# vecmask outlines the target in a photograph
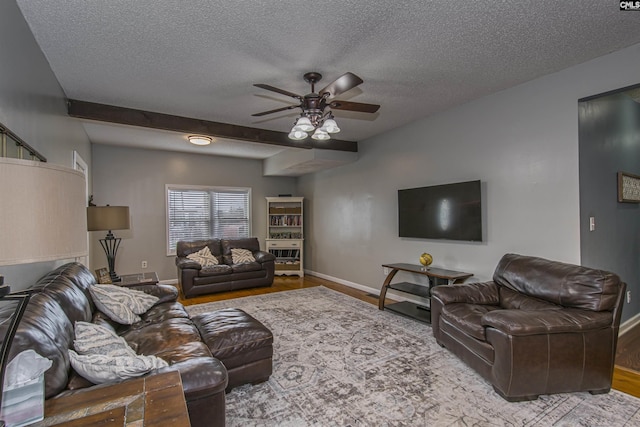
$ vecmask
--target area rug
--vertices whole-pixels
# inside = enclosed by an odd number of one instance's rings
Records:
[[[588,393],[577,393],[543,396],[532,402],[510,403],[498,396],[484,379],[435,342],[430,326],[386,311],[380,311],[373,305],[323,287],[315,287],[197,305],[186,307],[192,315],[229,307],[241,308],[266,325],[274,334],[274,371],[269,381],[255,386],[247,385],[236,388],[227,395],[227,426],[236,426],[478,426],[640,426],[640,399],[613,390],[608,394],[593,396]]]

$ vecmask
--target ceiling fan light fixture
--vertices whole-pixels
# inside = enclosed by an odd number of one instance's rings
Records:
[[[295,128],[289,133],[288,137],[293,140],[302,140],[308,137],[308,133],[300,130],[295,130]]]
[[[298,119],[292,130],[292,131],[296,131],[309,132],[314,130],[314,126],[312,125],[311,120],[307,117],[302,116]]]
[[[330,119],[325,120],[323,125],[321,129],[326,132],[330,134],[336,133],[340,132],[340,128],[338,126],[336,122],[333,118],[328,118]]]
[[[312,138],[312,139],[317,140],[326,140],[330,139],[330,135],[326,132],[319,128],[313,133]]]
[[[188,138],[189,142],[195,145],[203,146],[208,145],[212,142],[212,138],[208,137],[209,136],[195,135],[190,135],[192,136],[188,136]]]
[[[291,105],[257,113],[251,116],[258,117],[274,113],[299,108],[303,111],[296,121],[288,136],[291,140],[303,140],[312,132],[313,140],[326,140],[331,139],[330,134],[341,132],[332,114],[332,109],[370,113],[378,112],[380,105],[337,100],[333,98],[364,83],[361,78],[350,72],[344,74],[316,93],[315,85],[323,78],[319,72],[309,72],[304,74],[303,79],[311,85],[311,93],[301,95],[266,84],[255,84],[253,86],[297,99],[299,105]],[[326,108],[330,109],[325,113]]]

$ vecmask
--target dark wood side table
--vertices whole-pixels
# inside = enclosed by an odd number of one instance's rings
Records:
[[[114,284],[125,287],[144,284],[158,284],[159,280],[156,272],[148,272],[146,273],[141,273],[125,275],[121,275],[121,281]]]
[[[177,371],[173,371],[118,383],[45,401],[45,419],[32,425],[32,427],[64,426],[69,427],[94,426],[159,427],[169,426],[176,427],[189,427],[190,423],[180,375]]]
[[[388,289],[395,290],[428,299],[430,298],[430,287],[443,284],[451,284],[462,282],[474,274],[432,267],[424,267],[419,265],[399,263],[397,264],[383,264],[382,266],[390,269],[382,287],[379,298],[379,309],[383,310],[386,308],[399,314],[405,315],[426,323],[431,323],[431,316],[430,307],[420,305],[406,301],[385,305],[386,294]],[[416,284],[407,282],[391,283],[392,280],[399,271],[421,274],[429,277],[429,285]]]

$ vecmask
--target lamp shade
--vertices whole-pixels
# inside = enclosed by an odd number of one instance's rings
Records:
[[[330,118],[326,120],[325,121],[321,129],[328,133],[336,133],[340,132],[340,129],[337,124],[335,120],[331,118]]]
[[[0,266],[52,261],[82,257],[87,255],[86,211],[86,187],[85,178],[82,172],[65,167],[42,162],[7,158],[0,158]]]
[[[87,209],[87,231],[96,231],[119,230],[129,229],[130,225],[129,206],[89,206]]]
[[[307,138],[308,134],[306,132],[297,130],[293,130],[289,133],[288,137],[293,140],[302,140],[306,138]]]
[[[326,140],[330,139],[330,135],[326,132],[319,128],[313,133],[312,138],[312,139],[317,140]]]
[[[303,116],[298,119],[295,125],[292,129],[292,131],[298,131],[309,132],[315,129],[311,122],[309,118]]]

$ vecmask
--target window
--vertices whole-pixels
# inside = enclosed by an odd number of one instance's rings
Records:
[[[167,255],[175,255],[177,242],[181,240],[194,240],[216,238],[241,238],[250,236],[250,188],[208,187],[182,186],[167,185]]]

